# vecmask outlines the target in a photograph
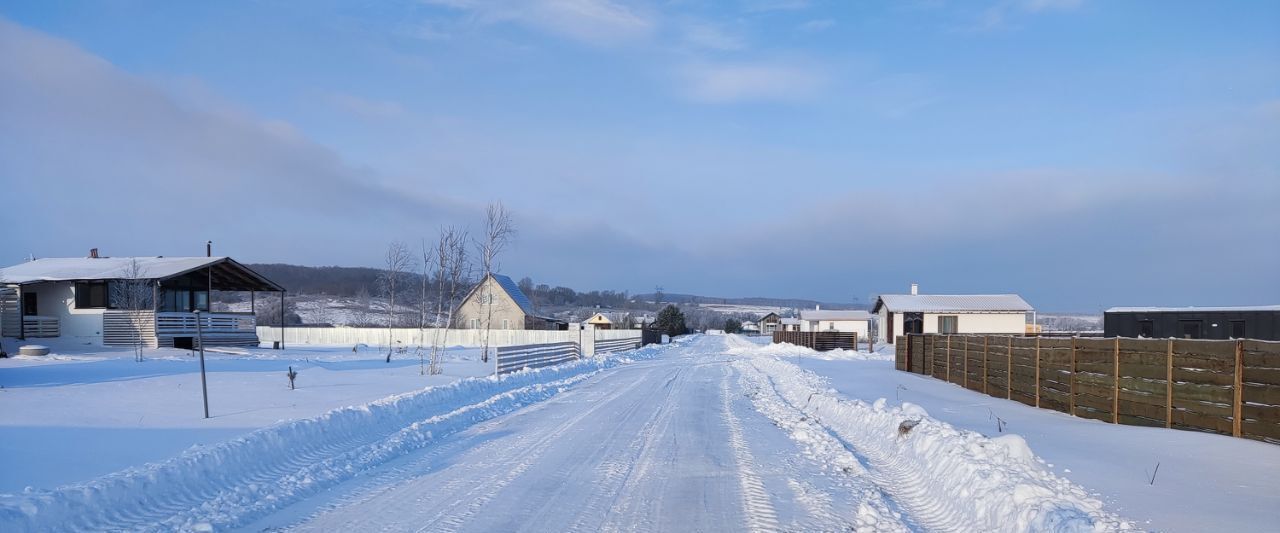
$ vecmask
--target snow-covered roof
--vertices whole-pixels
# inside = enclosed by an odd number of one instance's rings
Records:
[[[826,320],[827,321],[869,321],[871,318],[871,314],[864,310],[801,310],[800,315],[801,320],[812,321]]]
[[[1028,312],[1034,309],[1017,294],[993,294],[991,295],[881,295],[875,307],[876,312],[883,305],[893,312]]]
[[[74,258],[43,258],[0,269],[0,279],[9,284],[25,284],[45,282],[108,280],[127,278],[133,261],[137,261],[142,279],[163,280],[208,267],[213,266],[214,290],[224,287],[228,290],[282,290],[279,286],[228,257],[78,257]]]
[[[799,318],[791,317],[785,317],[781,318],[779,323],[785,325],[799,325],[801,321]]]
[[[1263,305],[1261,306],[1233,306],[1211,307],[1195,307],[1191,306],[1183,307],[1114,307],[1106,310],[1107,313],[1126,313],[1145,312],[1149,313],[1172,312],[1241,312],[1264,311],[1280,311],[1280,305]]]

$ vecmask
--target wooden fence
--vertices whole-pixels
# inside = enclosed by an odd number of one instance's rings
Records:
[[[1206,431],[1280,444],[1280,342],[1247,340],[1136,339],[1132,338],[1044,338],[1030,337],[915,334],[896,338],[896,369],[931,376],[978,392],[1034,406],[1113,423]]]
[[[819,331],[815,332],[785,331],[774,331],[772,343],[788,343],[809,348],[820,351],[828,351],[838,349],[856,350],[858,340],[856,332]]]

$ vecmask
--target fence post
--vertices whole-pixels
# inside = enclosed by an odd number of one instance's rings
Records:
[[[1232,435],[1236,437],[1241,436],[1242,400],[1243,340],[1237,339],[1235,349],[1234,388],[1233,417]]]
[[[1041,365],[1040,360],[1041,356],[1040,352],[1041,336],[1036,337],[1035,355],[1036,359],[1035,366],[1035,405],[1038,409],[1040,406],[1041,388],[1040,367]]]
[[[1012,343],[1013,336],[1009,336],[1008,339],[1006,376],[1006,399],[1011,399],[1012,379],[1012,359],[1013,341]]]
[[[946,360],[946,377],[948,382],[951,383],[952,354],[951,349],[951,335],[947,335]]]
[[[984,335],[983,362],[983,393],[988,395],[988,383],[990,374],[989,363],[989,336]]]
[[[967,335],[964,339],[962,346],[963,348],[963,358],[962,362],[963,372],[963,384],[964,388],[968,388],[968,359],[967,354],[968,338]]]
[[[1113,413],[1112,422],[1118,425],[1119,379],[1119,368],[1120,338],[1116,337],[1114,342],[1113,391],[1112,405]]]
[[[1172,361],[1173,351],[1173,340],[1171,337],[1167,342],[1166,395],[1166,428],[1171,428],[1172,417],[1173,383],[1173,365]]]
[[[1069,389],[1070,393],[1069,402],[1069,413],[1073,416],[1075,416],[1075,385],[1077,358],[1077,337],[1072,336],[1072,342],[1069,380]]]

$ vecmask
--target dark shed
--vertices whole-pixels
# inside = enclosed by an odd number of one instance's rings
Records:
[[[1104,334],[1108,337],[1223,339],[1245,338],[1275,341],[1280,340],[1280,305],[1273,306],[1223,307],[1143,308],[1131,307],[1112,308],[1106,311],[1104,317]]]

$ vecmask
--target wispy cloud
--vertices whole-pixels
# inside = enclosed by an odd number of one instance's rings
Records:
[[[1084,0],[1000,0],[981,12],[976,21],[963,28],[969,31],[985,31],[999,29],[1009,26],[1014,18],[1020,14],[1033,14],[1057,11],[1062,12],[1074,10],[1083,5]]]
[[[404,107],[396,101],[370,99],[342,92],[331,91],[323,93],[323,99],[336,108],[351,115],[366,119],[381,119],[394,118],[404,114]]]
[[[802,100],[815,94],[826,81],[816,70],[795,65],[776,63],[737,63],[733,64],[703,64],[686,67],[682,73],[686,95],[693,100],[710,103],[733,103],[759,101],[785,102]]]
[[[652,16],[617,2],[609,0],[539,0],[515,1],[449,0],[423,0],[427,3],[465,12],[473,16],[475,21],[483,24],[514,23],[593,45],[611,45],[645,36],[651,32],[655,24]]]
[[[689,44],[696,47],[722,51],[736,51],[748,48],[745,39],[736,34],[732,34],[720,27],[709,23],[696,23],[687,25],[684,32],[684,40]]]
[[[833,27],[836,25],[836,21],[831,18],[824,18],[820,19],[815,19],[807,21],[799,25],[798,28],[802,31],[814,33],[824,31]]]

